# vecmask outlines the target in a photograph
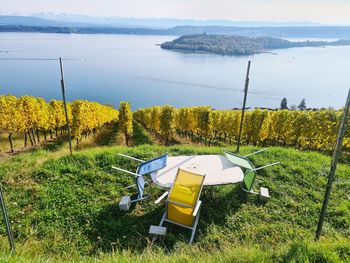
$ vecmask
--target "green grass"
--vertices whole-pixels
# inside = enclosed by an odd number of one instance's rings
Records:
[[[134,121],[133,124],[133,144],[137,146],[146,144],[151,145],[156,144],[155,139],[141,126],[138,122]]]
[[[272,198],[266,203],[261,203],[256,196],[244,194],[238,185],[205,188],[202,196],[203,206],[198,229],[194,244],[190,247],[187,243],[189,232],[174,226],[169,226],[169,233],[162,242],[151,243],[147,236],[149,225],[159,223],[164,207],[148,200],[138,204],[128,213],[119,211],[118,202],[123,195],[135,193],[134,189],[124,189],[133,181],[131,177],[111,170],[111,164],[132,170],[136,168],[136,163],[117,156],[118,151],[143,159],[148,159],[164,153],[171,155],[221,153],[222,149],[217,147],[183,146],[167,147],[152,145],[152,139],[145,133],[141,143],[147,144],[133,148],[119,147],[106,147],[82,150],[69,157],[66,150],[53,152],[43,149],[21,154],[0,161],[0,175],[17,245],[17,254],[12,256],[4,253],[0,256],[0,261],[25,262],[99,261],[110,262],[122,261],[129,262],[141,261],[158,262],[198,262],[342,262],[350,259],[350,167],[344,164],[339,165],[330,203],[328,216],[324,226],[324,235],[320,242],[313,241],[326,183],[326,178],[330,163],[330,157],[314,152],[301,152],[297,150],[276,147],[251,158],[257,167],[277,160],[283,164],[262,171],[259,175],[259,185],[269,187]],[[7,246],[4,227],[1,223],[0,250],[6,252]],[[152,201],[164,191],[156,187],[147,188]],[[251,152],[257,149],[253,147],[242,147],[242,154]],[[141,129],[135,132],[144,133]]]

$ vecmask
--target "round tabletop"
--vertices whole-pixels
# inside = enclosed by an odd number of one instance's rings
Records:
[[[179,167],[182,169],[192,172],[206,175],[204,185],[216,185],[233,184],[238,183],[243,181],[244,174],[241,168],[230,163],[225,156],[217,155],[196,155],[194,156],[184,156],[168,157],[166,167],[151,174],[153,182],[162,187],[167,188],[171,188]]]

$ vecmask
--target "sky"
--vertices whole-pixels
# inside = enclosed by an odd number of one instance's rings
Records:
[[[237,21],[264,21],[287,22],[293,21],[300,22],[311,22],[341,25],[350,25],[350,0],[239,0],[0,0],[0,14],[5,15],[13,14],[20,15],[29,15],[40,12],[60,14],[60,13],[77,14],[96,16],[112,16],[146,18],[165,18],[188,19],[197,19],[201,20],[212,19],[227,19]]]

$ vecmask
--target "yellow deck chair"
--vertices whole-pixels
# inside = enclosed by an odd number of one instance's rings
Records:
[[[201,202],[199,199],[203,186],[205,175],[198,174],[183,170],[179,168],[170,192],[165,192],[155,203],[157,204],[163,199],[167,196],[166,205],[166,210],[163,216],[159,225],[161,227],[165,221],[185,228],[191,229],[192,231],[191,237],[189,243],[192,243],[194,238],[199,218]]]

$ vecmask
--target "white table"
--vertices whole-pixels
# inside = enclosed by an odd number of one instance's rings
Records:
[[[233,184],[238,183],[243,181],[244,174],[240,167],[234,165],[227,160],[225,156],[217,155],[197,155],[193,156],[184,156],[168,157],[167,162],[167,166],[159,171],[151,173],[151,177],[154,183],[164,188],[171,188],[179,167],[185,170],[201,174],[205,174],[206,176],[204,183],[204,185],[218,185]]]

